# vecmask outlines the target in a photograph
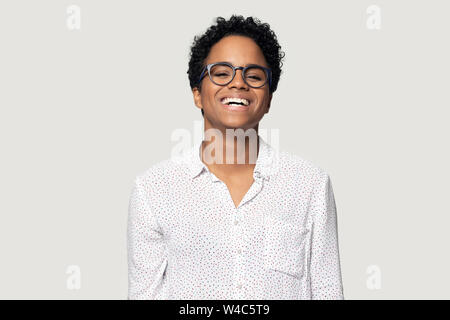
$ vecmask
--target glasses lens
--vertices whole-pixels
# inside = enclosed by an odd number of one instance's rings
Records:
[[[218,64],[219,65],[215,65],[210,69],[210,73],[211,79],[215,84],[220,85],[224,85],[230,82],[232,78],[233,74],[233,70],[230,66]]]
[[[254,87],[260,87],[264,85],[266,83],[267,77],[265,70],[259,67],[251,67],[246,70],[245,75],[245,79],[248,85]]]
[[[210,71],[210,75],[211,79],[215,84],[220,85],[226,85],[232,81],[233,74],[233,70],[230,66],[223,64],[218,64],[211,67]],[[267,75],[264,69],[260,67],[254,66],[256,67],[251,67],[247,69],[244,76],[246,82],[249,86],[257,88],[262,86],[266,83],[267,79]]]

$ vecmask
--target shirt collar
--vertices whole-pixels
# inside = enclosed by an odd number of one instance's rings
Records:
[[[278,161],[278,151],[271,146],[258,134],[259,144],[259,150],[253,174],[255,180],[258,179],[262,179],[269,180],[270,176],[274,173],[277,168]],[[202,162],[200,155],[200,148],[203,140],[198,140],[200,141],[195,142],[189,153],[187,157],[190,174],[190,178],[194,179],[198,176],[205,171],[209,171],[208,167]]]

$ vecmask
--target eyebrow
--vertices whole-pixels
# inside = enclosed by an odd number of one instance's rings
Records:
[[[256,63],[250,63],[243,66],[244,67],[251,65],[253,65],[264,66]],[[218,61],[221,62],[225,62],[230,64],[234,66],[234,64],[228,61]]]

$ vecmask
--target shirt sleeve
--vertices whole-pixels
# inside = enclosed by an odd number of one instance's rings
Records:
[[[161,299],[164,282],[165,270],[167,265],[166,248],[162,231],[159,226],[149,204],[149,196],[145,191],[145,186],[137,176],[134,183],[129,202],[128,214],[127,237],[128,267],[128,300]]]
[[[336,208],[332,184],[329,176],[326,172],[322,172],[316,185],[312,200],[311,212],[312,218],[312,232],[311,255],[310,273],[311,281],[311,296],[313,300],[340,300],[344,299],[341,272],[338,241],[337,218]]]

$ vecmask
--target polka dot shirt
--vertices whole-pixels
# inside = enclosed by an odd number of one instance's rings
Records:
[[[128,257],[128,299],[239,299],[344,299],[339,257],[336,208],[330,177],[323,169],[300,157],[285,151],[274,150],[259,134],[260,147],[253,174],[254,182],[236,208],[226,184],[216,177],[200,159],[201,141],[182,155],[159,162],[136,176],[129,202],[127,235]]]

